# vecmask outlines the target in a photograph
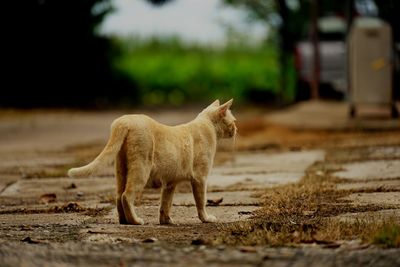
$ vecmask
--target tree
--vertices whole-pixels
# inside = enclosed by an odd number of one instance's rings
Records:
[[[95,31],[106,15],[112,11],[110,0],[32,0],[28,1],[6,1],[2,9],[5,20],[8,26],[3,36],[2,61],[3,76],[1,90],[0,105],[34,106],[51,105],[73,105],[86,104],[91,99],[93,94],[105,94],[111,81],[110,58],[110,44],[105,38],[97,36]]]
[[[288,76],[290,66],[294,52],[295,42],[300,39],[304,32],[307,20],[307,15],[308,2],[304,0],[299,0],[299,6],[290,8],[285,0],[223,0],[226,4],[243,7],[249,11],[252,18],[263,21],[271,27],[274,33],[277,33],[277,42],[280,49],[279,61],[280,63],[280,87],[279,102],[283,103],[287,101],[283,98],[284,92],[288,87],[287,81],[289,80]]]

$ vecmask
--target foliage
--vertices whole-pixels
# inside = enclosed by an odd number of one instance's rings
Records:
[[[277,63],[277,51],[275,47],[268,45],[261,47],[247,47],[231,45],[225,48],[205,47],[194,45],[185,45],[176,39],[155,39],[146,41],[131,39],[129,40],[116,40],[122,48],[121,56],[115,61],[116,68],[127,76],[138,86],[139,94],[143,103],[151,105],[169,103],[177,105],[187,101],[191,102],[211,99],[221,97],[233,97],[238,100],[246,100],[250,98],[252,92],[260,92],[267,96],[272,97],[277,93],[279,69]],[[263,99],[267,101],[272,99]]]
[[[194,45],[184,45],[177,40],[157,41],[110,40],[95,33],[102,20],[113,10],[111,0],[39,0],[37,1],[5,1],[2,17],[11,24],[3,33],[2,65],[3,73],[0,106],[17,106],[24,107],[47,106],[96,106],[109,103],[125,103],[130,104],[141,101],[147,104],[169,103],[180,104],[186,101],[195,101],[226,96],[244,100],[251,99],[266,101],[273,100],[278,91],[278,79],[280,72],[277,62],[277,48],[271,45],[257,48],[242,44],[230,45],[225,49],[212,47],[201,47]],[[154,4],[162,5],[167,0],[149,0]],[[284,97],[291,98],[292,90],[285,89]],[[293,80],[294,74],[287,72],[288,78]]]
[[[290,8],[286,0],[224,0],[225,3],[229,5],[239,6],[246,9],[249,13],[251,18],[262,21],[271,26],[273,36],[279,45],[279,61],[280,74],[278,82],[280,90],[279,98],[280,102],[288,102],[285,92],[294,92],[294,78],[295,72],[293,68],[293,62],[295,42],[300,38],[304,30],[307,19],[308,21],[307,11],[303,8],[307,6],[306,1],[298,1],[297,7]]]
[[[3,4],[2,15],[10,24],[3,33],[2,62],[4,73],[2,83],[2,93],[0,99],[0,105],[31,106],[81,105],[96,101],[95,96],[103,97],[111,94],[110,89],[114,83],[112,71],[109,66],[112,55],[112,50],[107,39],[96,35],[96,30],[106,15],[112,11],[111,0],[44,0],[30,1],[7,1]]]

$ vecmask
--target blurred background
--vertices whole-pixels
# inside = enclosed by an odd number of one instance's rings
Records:
[[[390,79],[394,82],[385,89],[392,92],[391,99],[397,99],[396,87],[399,79],[399,22],[396,16],[400,10],[400,2],[391,0],[209,0],[24,0],[3,2],[2,15],[3,24],[1,58],[2,72],[0,102],[0,107],[51,107],[104,108],[146,106],[164,106],[171,107],[209,101],[216,98],[233,98],[240,103],[285,105],[308,99],[350,100],[350,85],[348,46],[349,33],[355,21],[361,18],[369,18],[360,24],[375,25],[377,21],[388,24],[392,38],[389,43],[390,59],[374,62],[376,69],[389,64]]]

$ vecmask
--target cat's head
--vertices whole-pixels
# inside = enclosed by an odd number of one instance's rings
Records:
[[[234,100],[232,99],[221,105],[220,104],[219,100],[216,100],[200,113],[200,116],[204,116],[211,120],[216,130],[218,137],[223,138],[230,138],[236,135],[237,129],[235,123],[236,119],[233,115],[230,109]]]

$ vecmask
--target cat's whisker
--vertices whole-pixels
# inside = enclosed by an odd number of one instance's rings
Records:
[[[231,160],[233,167],[236,163],[236,143],[237,133],[235,130],[235,133],[232,138],[231,150],[232,154],[231,152],[232,157]]]

